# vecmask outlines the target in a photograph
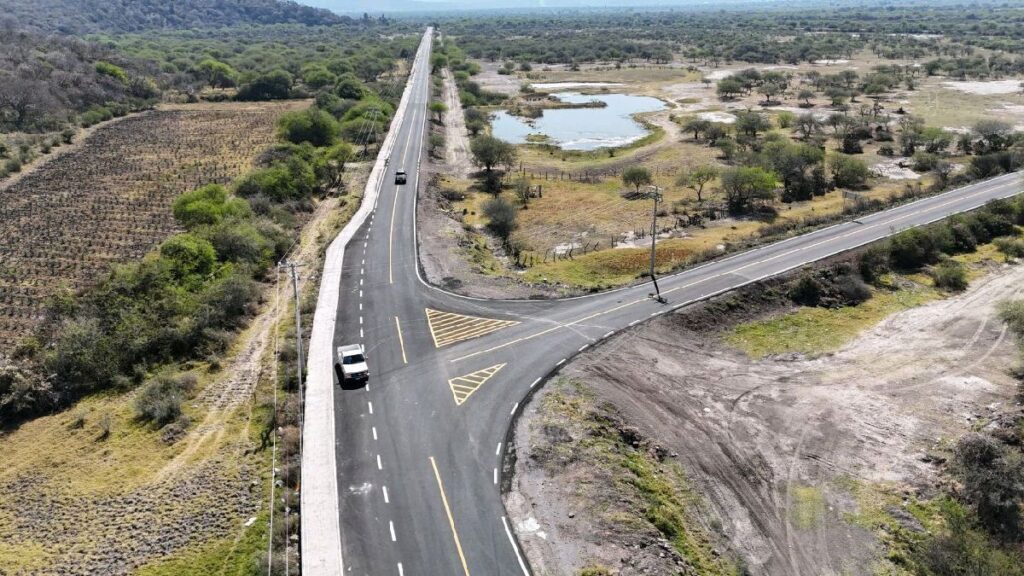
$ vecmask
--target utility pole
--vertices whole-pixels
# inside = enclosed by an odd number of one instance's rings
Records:
[[[300,408],[304,399],[303,388],[303,360],[302,337],[301,318],[300,303],[298,287],[298,274],[296,269],[299,265],[289,261],[285,261],[278,265],[289,269],[293,285],[293,291],[295,302],[295,311],[296,333],[297,370],[298,386],[300,398]]]
[[[657,214],[658,204],[662,199],[661,188],[652,185],[649,189],[648,196],[653,199],[651,237],[650,274],[655,290],[655,300],[662,304],[667,301],[661,296],[655,273],[656,257]]]
[[[646,186],[646,191],[629,191],[622,193],[622,197],[627,200],[641,200],[649,198],[653,200],[651,234],[650,273],[655,292],[649,295],[655,299],[659,304],[668,302],[661,296],[655,273],[656,259],[657,214],[659,202],[663,199],[662,195],[661,188],[655,185]]]
[[[299,456],[300,462],[302,457],[303,443],[304,394],[303,383],[303,359],[302,336],[301,316],[297,269],[300,265],[287,260],[279,263],[278,268],[288,268],[292,279],[295,311],[296,335],[296,370],[298,382],[298,392],[300,405],[299,416]],[[286,530],[284,546],[285,554],[285,570],[286,576],[290,573],[289,556],[289,535]],[[285,519],[286,527],[290,514],[290,508],[286,491],[285,502]]]

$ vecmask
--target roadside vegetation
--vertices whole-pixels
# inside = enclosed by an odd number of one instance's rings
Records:
[[[864,330],[891,314],[967,288],[970,268],[1019,259],[1016,255],[999,250],[999,246],[1011,246],[1021,238],[1021,226],[1024,222],[1024,200],[1017,198],[1011,201],[996,201],[973,213],[957,216],[926,227],[911,229],[861,251],[852,260],[824,269],[814,267],[784,288],[787,298],[799,308],[768,319],[737,325],[728,337],[728,341],[754,357],[795,352],[814,355],[836,350]]]
[[[98,108],[36,107],[39,134],[18,133],[2,142],[44,141],[48,131],[68,125],[68,138],[81,148],[60,155],[0,192],[0,215],[25,198],[59,204],[56,210],[31,210],[33,221],[18,219],[22,242],[4,249],[33,281],[0,293],[4,322],[0,324],[0,439],[17,463],[0,476],[5,493],[22,495],[19,503],[0,498],[0,531],[18,536],[0,546],[0,564],[31,570],[43,566],[97,573],[136,568],[146,574],[254,574],[298,568],[299,409],[296,338],[290,305],[308,315],[316,285],[301,278],[302,302],[288,304],[287,277],[273,270],[285,258],[317,270],[324,247],[359,205],[349,191],[361,189],[366,177],[365,160],[374,156],[400,96],[419,34],[379,36],[388,23],[345,21],[337,27],[278,26],[92,37],[118,58],[95,68],[102,77],[130,83],[136,74],[152,73],[165,102],[157,109],[78,135],[74,126],[102,122],[114,115]],[[47,265],[56,241],[84,264],[75,267]],[[32,444],[70,451],[56,463],[31,453]],[[66,531],[67,520],[87,515],[88,534]],[[125,530],[133,534],[131,560],[119,555]],[[65,464],[82,475],[75,487],[64,484]],[[53,510],[47,521],[26,523],[34,509]],[[122,179],[87,180],[105,174],[97,166],[114,167]],[[0,287],[12,287],[14,267],[1,269]],[[82,556],[63,555],[61,545],[92,551]],[[0,146],[1,153],[34,153],[16,145]],[[80,226],[104,230],[104,235],[77,234]],[[86,204],[69,219],[66,210],[75,202]],[[57,223],[71,240],[54,240]],[[206,134],[189,123],[193,116],[205,123]],[[74,282],[37,281],[47,274]],[[112,62],[143,62],[141,69]]]

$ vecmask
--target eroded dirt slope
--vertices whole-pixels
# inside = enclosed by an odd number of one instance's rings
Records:
[[[931,493],[938,478],[932,455],[968,430],[972,425],[1010,406],[1016,383],[1006,371],[1016,358],[1016,346],[994,310],[999,302],[1024,293],[1024,267],[1004,267],[975,282],[966,293],[891,316],[837,352],[813,359],[791,356],[753,360],[721,342],[722,319],[708,303],[640,326],[577,358],[561,372],[566,381],[580,383],[598,406],[609,405],[645,442],[681,465],[704,505],[694,505],[702,522],[722,533],[749,573],[780,575],[872,574],[880,553],[874,535],[851,520],[860,512],[851,485],[884,486],[910,495]],[[571,574],[585,566],[603,564],[622,574],[660,573],[640,568],[642,559],[664,553],[654,540],[636,542],[635,518],[610,531],[601,517],[602,505],[615,501],[623,485],[580,480],[601,477],[601,470],[586,470],[586,457],[560,468],[541,465],[542,454],[568,442],[587,446],[569,434],[550,434],[550,394],[560,394],[556,385],[538,394],[518,426],[516,474],[508,502],[524,546],[539,574]],[[601,538],[595,537],[594,526],[602,526]]]

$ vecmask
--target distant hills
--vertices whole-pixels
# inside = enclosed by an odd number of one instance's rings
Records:
[[[349,20],[322,8],[303,5],[290,0],[0,0],[0,24],[8,24],[13,19],[16,26],[50,32],[58,32],[71,34],[140,32],[157,29],[183,29],[220,27],[250,24],[279,24],[288,23],[310,25],[333,24]]]

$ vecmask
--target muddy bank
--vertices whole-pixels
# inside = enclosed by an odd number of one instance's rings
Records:
[[[790,355],[753,360],[722,342],[729,327],[787,305],[769,289],[752,288],[641,325],[576,358],[560,373],[570,386],[579,388],[596,410],[614,414],[643,441],[637,452],[666,454],[664,467],[677,464],[696,497],[687,506],[689,526],[705,530],[709,543],[719,536],[727,543],[714,548],[751,574],[872,574],[883,552],[873,533],[855,518],[862,512],[862,487],[884,487],[890,493],[928,497],[937,491],[938,463],[951,442],[980,423],[1012,409],[1016,382],[1006,371],[1016,360],[1017,348],[994,310],[998,302],[1024,293],[1024,267],[1003,267],[976,281],[966,293],[892,315],[836,352],[813,358]],[[568,427],[566,435],[550,427],[567,393],[556,385],[545,389],[531,403],[517,427],[516,473],[507,502],[523,546],[539,574],[571,574],[598,563],[616,574],[665,574],[666,567],[644,563],[663,558],[654,538],[638,549],[637,538],[655,527],[645,506],[633,506],[625,516],[607,516],[608,504],[630,500],[629,484],[599,481],[608,471],[593,465],[592,446]],[[554,467],[546,463],[549,454],[572,446],[574,457]]]

